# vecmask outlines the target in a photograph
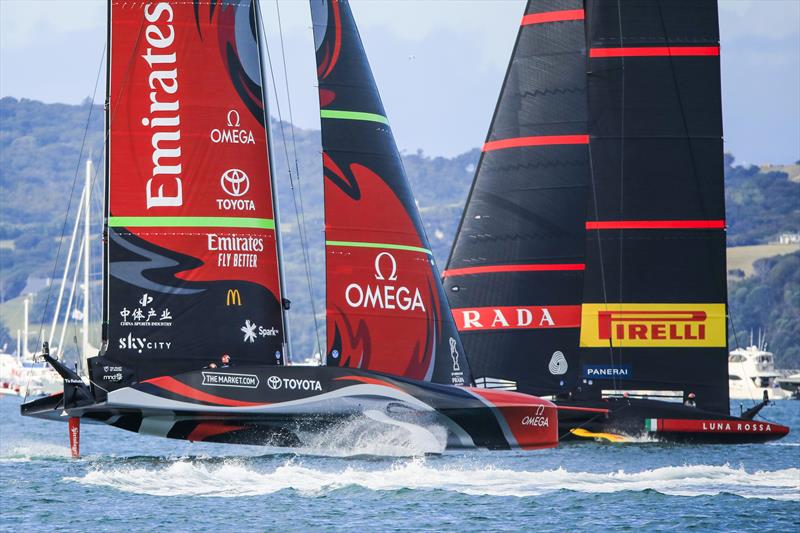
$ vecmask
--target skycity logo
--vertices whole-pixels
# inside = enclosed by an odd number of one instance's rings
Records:
[[[581,346],[590,347],[725,347],[725,304],[583,304],[583,326],[581,332]]]
[[[139,353],[143,353],[143,351],[162,350],[169,350],[171,347],[171,342],[167,341],[150,341],[146,338],[134,337],[131,333],[127,336],[119,339],[119,349],[135,350]]]
[[[254,137],[252,131],[240,128],[240,114],[234,109],[228,111],[226,119],[227,128],[220,129],[216,128],[211,130],[210,135],[210,139],[213,143],[217,144],[221,143],[226,144],[255,144]]]
[[[419,289],[415,288],[411,289],[405,286],[385,283],[363,286],[357,283],[351,283],[345,290],[345,298],[348,305],[353,308],[372,308],[393,310],[398,309],[402,311],[426,311]],[[394,256],[388,252],[381,252],[376,256],[374,264],[375,268],[375,280],[383,282],[392,282],[397,281],[397,262]]]

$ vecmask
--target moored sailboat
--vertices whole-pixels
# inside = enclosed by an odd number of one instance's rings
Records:
[[[592,433],[650,434],[661,439],[724,442],[764,441],[784,436],[789,429],[779,424],[750,422],[764,403],[738,418],[729,416],[723,163],[717,6],[715,0],[685,0],[624,2],[601,0],[529,1],[443,280],[477,383],[551,397],[557,402],[562,429]],[[612,409],[609,415],[573,410]]]
[[[366,415],[376,423],[443,427],[449,447],[536,448],[557,444],[557,416],[552,403],[529,395],[470,388],[472,378],[350,9],[346,1],[311,1],[320,88],[325,179],[328,291],[328,365],[316,367],[286,365],[289,346],[278,215],[270,156],[258,2],[143,2],[109,1],[109,39],[106,247],[103,343],[99,354],[89,359],[89,385],[45,350],[44,356],[64,378],[64,393],[23,404],[22,414],[47,418],[69,417],[74,435],[81,417],[140,433],[187,440],[294,446],[339,422]]]

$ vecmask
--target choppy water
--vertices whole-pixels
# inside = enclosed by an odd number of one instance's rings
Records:
[[[670,445],[647,441],[629,444],[570,443],[556,449],[531,452],[462,452],[420,456],[432,443],[419,435],[397,433],[374,435],[360,427],[340,428],[312,449],[290,451],[256,447],[197,444],[140,436],[111,428],[85,424],[82,429],[82,460],[68,458],[66,425],[19,417],[17,398],[2,397],[0,403],[0,531],[65,529],[102,531],[137,530],[311,530],[486,530],[527,531],[602,530],[796,531],[800,529],[800,401],[784,401],[763,411],[764,417],[791,425],[793,432],[787,439],[766,445],[714,446]]]

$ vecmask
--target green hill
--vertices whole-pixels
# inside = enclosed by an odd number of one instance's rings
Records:
[[[69,233],[82,186],[83,166],[79,153],[92,154],[98,167],[102,169],[103,113],[100,106],[51,104],[7,97],[0,100],[0,267],[0,302],[17,299],[29,281],[59,275],[60,266],[53,268],[63,227]],[[284,136],[292,147],[290,125],[273,123],[274,158],[284,241],[288,295],[294,304],[291,311],[294,352],[301,359],[316,350],[312,314],[312,300],[319,319],[324,317],[324,248],[320,140],[319,131],[295,128],[297,172],[293,150],[284,148]],[[729,245],[749,245],[770,243],[779,233],[800,231],[800,183],[789,180],[784,168],[735,166],[733,156],[726,156],[726,191]],[[402,157],[438,263],[444,265],[479,156],[476,149],[453,158],[431,157],[419,152]],[[754,305],[761,299],[731,298],[733,316],[771,316],[770,308],[760,309]],[[800,331],[788,327],[778,331],[766,324],[774,346],[800,346]],[[311,270],[307,274],[298,229],[299,199],[301,191]],[[100,279],[100,219],[95,215],[92,275],[95,280]],[[50,319],[44,311],[46,298],[44,293],[37,297],[31,315],[33,322]],[[98,175],[93,194],[93,212],[100,213],[102,175]],[[750,292],[768,279],[759,275],[744,280]],[[10,307],[0,303],[0,320],[9,323]],[[770,287],[787,278],[769,278]],[[313,298],[309,295],[308,278],[313,282]],[[5,333],[0,327],[0,347]],[[743,290],[736,281],[732,289]],[[779,361],[786,356],[777,351]]]

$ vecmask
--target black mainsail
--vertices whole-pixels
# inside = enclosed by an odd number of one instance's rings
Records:
[[[657,431],[672,438],[698,438],[723,442],[780,438],[771,426],[745,424],[719,431],[698,419],[729,418],[727,357],[724,183],[718,18],[716,0],[574,0],[529,1],[468,200],[444,276],[447,291],[477,384],[557,397],[564,420],[571,409],[620,406],[607,425],[593,416],[575,422],[626,431]],[[666,396],[686,400],[692,407],[662,401]]]
[[[586,264],[581,338],[582,385],[586,394],[599,397],[602,389],[673,391],[696,394],[698,406],[715,412],[729,413],[726,314],[726,252],[719,35],[716,0],[688,0],[620,2],[606,0],[587,2],[589,65],[590,146],[592,161],[590,204],[586,225]]]
[[[520,27],[515,47],[444,276],[445,287],[476,379],[490,387],[513,387],[536,394],[557,394],[574,389],[578,373],[580,313],[582,303],[588,173],[589,169],[584,11],[581,0],[529,1]]]

